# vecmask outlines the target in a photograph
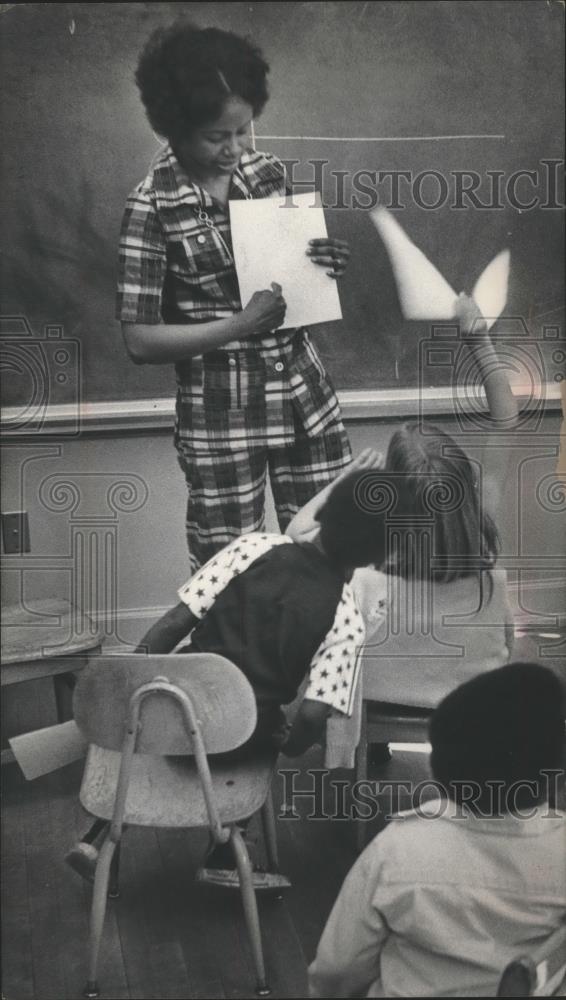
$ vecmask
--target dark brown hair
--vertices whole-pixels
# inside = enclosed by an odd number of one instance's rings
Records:
[[[179,21],[166,28],[159,28],[153,32],[142,51],[136,73],[136,80],[152,129],[174,144],[187,137],[196,128],[219,119],[228,96],[232,94],[239,97],[252,107],[254,116],[258,116],[268,99],[267,78],[269,68],[260,51],[248,41],[232,33],[213,28],[200,29],[187,21]]]
[[[390,442],[385,465],[387,472],[393,475],[396,487],[396,508],[390,512],[390,549],[386,568],[389,572],[405,577],[418,577],[448,583],[464,576],[477,575],[482,582],[482,572],[494,566],[499,548],[499,538],[495,524],[483,508],[479,484],[470,459],[453,438],[437,426],[416,424],[406,424],[395,432]],[[398,519],[398,531],[393,525]]]
[[[511,664],[475,677],[448,695],[435,710],[430,723],[431,765],[434,777],[440,782],[451,799],[459,803],[476,788],[475,802],[480,808],[493,806],[493,793],[498,783],[505,792],[514,791],[513,802],[515,806],[531,806],[534,800],[542,801],[548,789],[544,773],[560,770],[564,740],[564,690],[558,678],[547,668],[535,663],[523,662]]]

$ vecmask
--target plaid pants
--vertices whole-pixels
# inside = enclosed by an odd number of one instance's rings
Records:
[[[299,435],[291,445],[274,448],[256,446],[247,450],[235,451],[226,449],[210,452],[179,453],[179,462],[184,473],[189,491],[186,524],[187,540],[192,571],[210,559],[217,552],[243,533],[263,530],[265,515],[265,489],[268,469],[279,526],[284,531],[295,513],[351,462],[351,450],[346,432],[341,422],[326,428],[324,432],[315,437]]]

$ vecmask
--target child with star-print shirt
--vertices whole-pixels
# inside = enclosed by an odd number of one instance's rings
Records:
[[[275,748],[290,756],[298,756],[321,738],[329,714],[334,710],[344,717],[352,712],[358,669],[357,651],[364,641],[363,621],[349,581],[356,566],[383,565],[386,551],[385,514],[359,501],[367,484],[368,471],[360,468],[339,477],[316,516],[321,530],[313,542],[295,542],[286,534],[246,533],[217,554],[179,591],[180,602],[150,629],[137,648],[138,653],[162,654],[174,651],[184,639],[190,643],[182,652],[212,652],[230,659],[247,677],[257,698],[257,725],[248,743],[223,757],[240,758],[248,752]],[[92,878],[98,852],[94,842],[104,833],[106,823],[100,819],[66,857],[67,863],[84,877]],[[201,869],[202,881],[218,882],[218,871],[233,866],[224,845],[219,845],[208,859],[206,869]],[[308,673],[304,697],[292,726],[288,726],[281,708],[294,700]],[[378,469],[373,473],[381,482],[387,475]],[[275,887],[258,883],[257,888]]]
[[[357,678],[357,651],[364,641],[363,623],[349,580],[356,565],[382,564],[386,539],[381,517],[360,507],[354,498],[361,471],[343,476],[336,484],[319,514],[320,536],[315,543],[294,543],[287,535],[250,533],[240,537],[215,556],[179,590],[180,603],[151,628],[138,647],[138,652],[169,653],[191,634],[186,652],[212,652],[226,657],[243,671],[255,692],[259,721],[247,747],[274,745],[288,756],[298,756],[321,738],[328,715],[333,710],[347,717],[352,711]],[[280,708],[294,700],[308,672],[308,678],[303,701],[290,731]]]

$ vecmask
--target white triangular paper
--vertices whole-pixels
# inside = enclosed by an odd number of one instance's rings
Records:
[[[392,265],[397,284],[402,311],[405,318],[413,320],[446,320],[454,318],[457,295],[442,275],[419,248],[410,240],[394,217],[382,206],[371,212],[371,217],[387,249]]]
[[[510,269],[510,251],[506,249],[498,254],[485,269],[475,285],[472,295],[486,321],[489,330],[504,310],[507,301],[509,273]]]
[[[31,780],[52,772],[86,756],[88,744],[74,721],[70,721],[17,736],[10,739],[9,744],[26,779]]]

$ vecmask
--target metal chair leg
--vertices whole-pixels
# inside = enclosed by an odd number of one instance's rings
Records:
[[[91,910],[89,952],[88,980],[82,995],[87,998],[95,998],[99,996],[100,992],[96,977],[97,973],[98,960],[107,902],[107,898],[110,869],[116,845],[108,836],[101,847],[96,869]]]
[[[367,780],[368,774],[368,736],[367,713],[367,703],[362,700],[361,715],[361,727],[360,738],[356,754],[356,764],[355,773],[356,783]],[[357,819],[355,822],[355,834],[357,851],[360,852],[364,849],[366,840],[366,825],[363,819]]]
[[[266,982],[265,969],[257,904],[252,882],[252,867],[248,852],[239,829],[235,825],[231,831],[230,843],[233,851],[238,872],[247,928],[250,941],[257,978],[256,995],[260,997],[268,997],[272,992]]]
[[[120,897],[119,880],[119,876],[121,849],[121,842],[117,843],[110,867],[109,878],[109,884],[108,895],[110,899],[116,899]]]
[[[76,684],[76,676],[72,673],[64,673],[53,676],[53,683],[57,717],[59,723],[73,719],[73,690]]]
[[[279,873],[279,863],[278,856],[277,837],[272,795],[270,790],[264,804],[261,809],[261,816],[263,832],[267,856],[269,871],[275,873]]]
[[[82,842],[85,843],[92,844],[99,836],[104,829],[109,830],[110,825],[107,820],[97,818],[92,825],[82,838]]]

